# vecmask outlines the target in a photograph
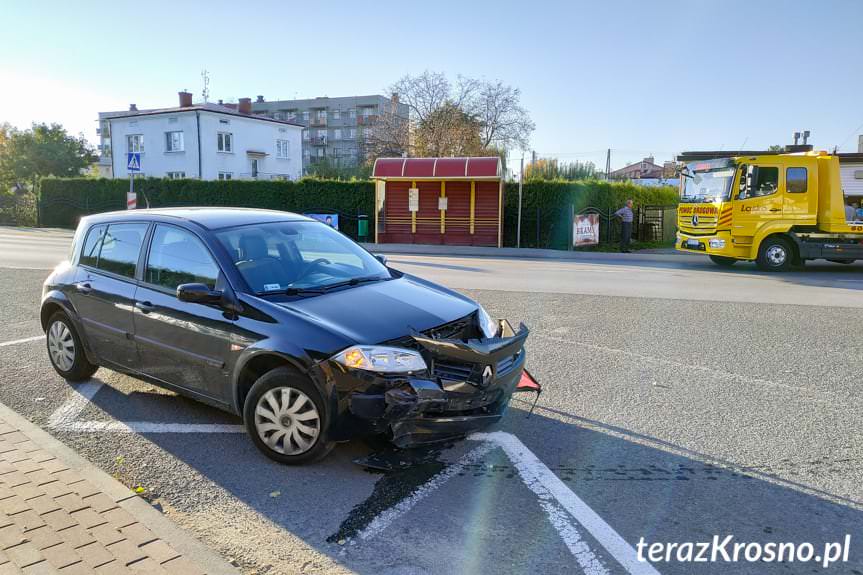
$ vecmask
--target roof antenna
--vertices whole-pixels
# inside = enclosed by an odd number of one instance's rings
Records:
[[[747,135],[738,150],[738,155],[742,154],[744,148],[748,140],[748,135]]]
[[[208,103],[209,93],[209,73],[205,68],[201,73],[202,80],[203,84],[203,88],[202,93],[204,104]]]

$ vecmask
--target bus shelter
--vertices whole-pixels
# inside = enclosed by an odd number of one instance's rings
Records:
[[[468,158],[381,158],[376,160],[372,177],[376,182],[375,239],[376,243],[400,243],[466,245],[502,247],[503,182],[501,175],[501,160],[497,157],[472,157]]]

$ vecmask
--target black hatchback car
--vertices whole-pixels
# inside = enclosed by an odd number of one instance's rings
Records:
[[[398,447],[408,447],[460,436],[500,420],[524,369],[527,327],[514,330],[506,320],[494,320],[474,301],[446,288],[396,270],[326,224],[295,214],[273,211],[219,208],[187,208],[116,212],[83,218],[75,235],[70,261],[59,266],[44,282],[41,316],[52,366],[70,382],[88,378],[101,366],[126,373],[242,416],[252,440],[261,451],[278,462],[293,464],[320,459],[339,441],[363,434],[387,434]]]

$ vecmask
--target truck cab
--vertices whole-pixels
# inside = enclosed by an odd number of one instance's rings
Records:
[[[676,248],[681,251],[708,255],[717,264],[728,267],[739,260],[754,261],[764,270],[775,271],[786,270],[809,259],[823,258],[847,263],[863,257],[863,224],[846,219],[845,203],[840,181],[838,159],[823,152],[747,155],[690,162],[681,171],[681,201],[678,207],[678,232]]]

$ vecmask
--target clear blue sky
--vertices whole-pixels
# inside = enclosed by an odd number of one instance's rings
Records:
[[[26,126],[32,121],[57,121],[95,141],[96,115],[103,110],[175,105],[178,89],[187,88],[200,96],[202,68],[210,70],[212,99],[264,95],[267,99],[380,93],[401,76],[429,70],[500,80],[518,87],[537,127],[530,144],[539,154],[604,163],[604,148],[612,147],[614,168],[653,152],[659,161],[685,149],[756,148],[789,141],[794,130],[811,129],[815,146],[854,152],[863,121],[863,0],[786,1],[682,1],[508,2],[504,1],[376,2],[19,2],[0,0],[5,26],[0,62],[0,120]]]

